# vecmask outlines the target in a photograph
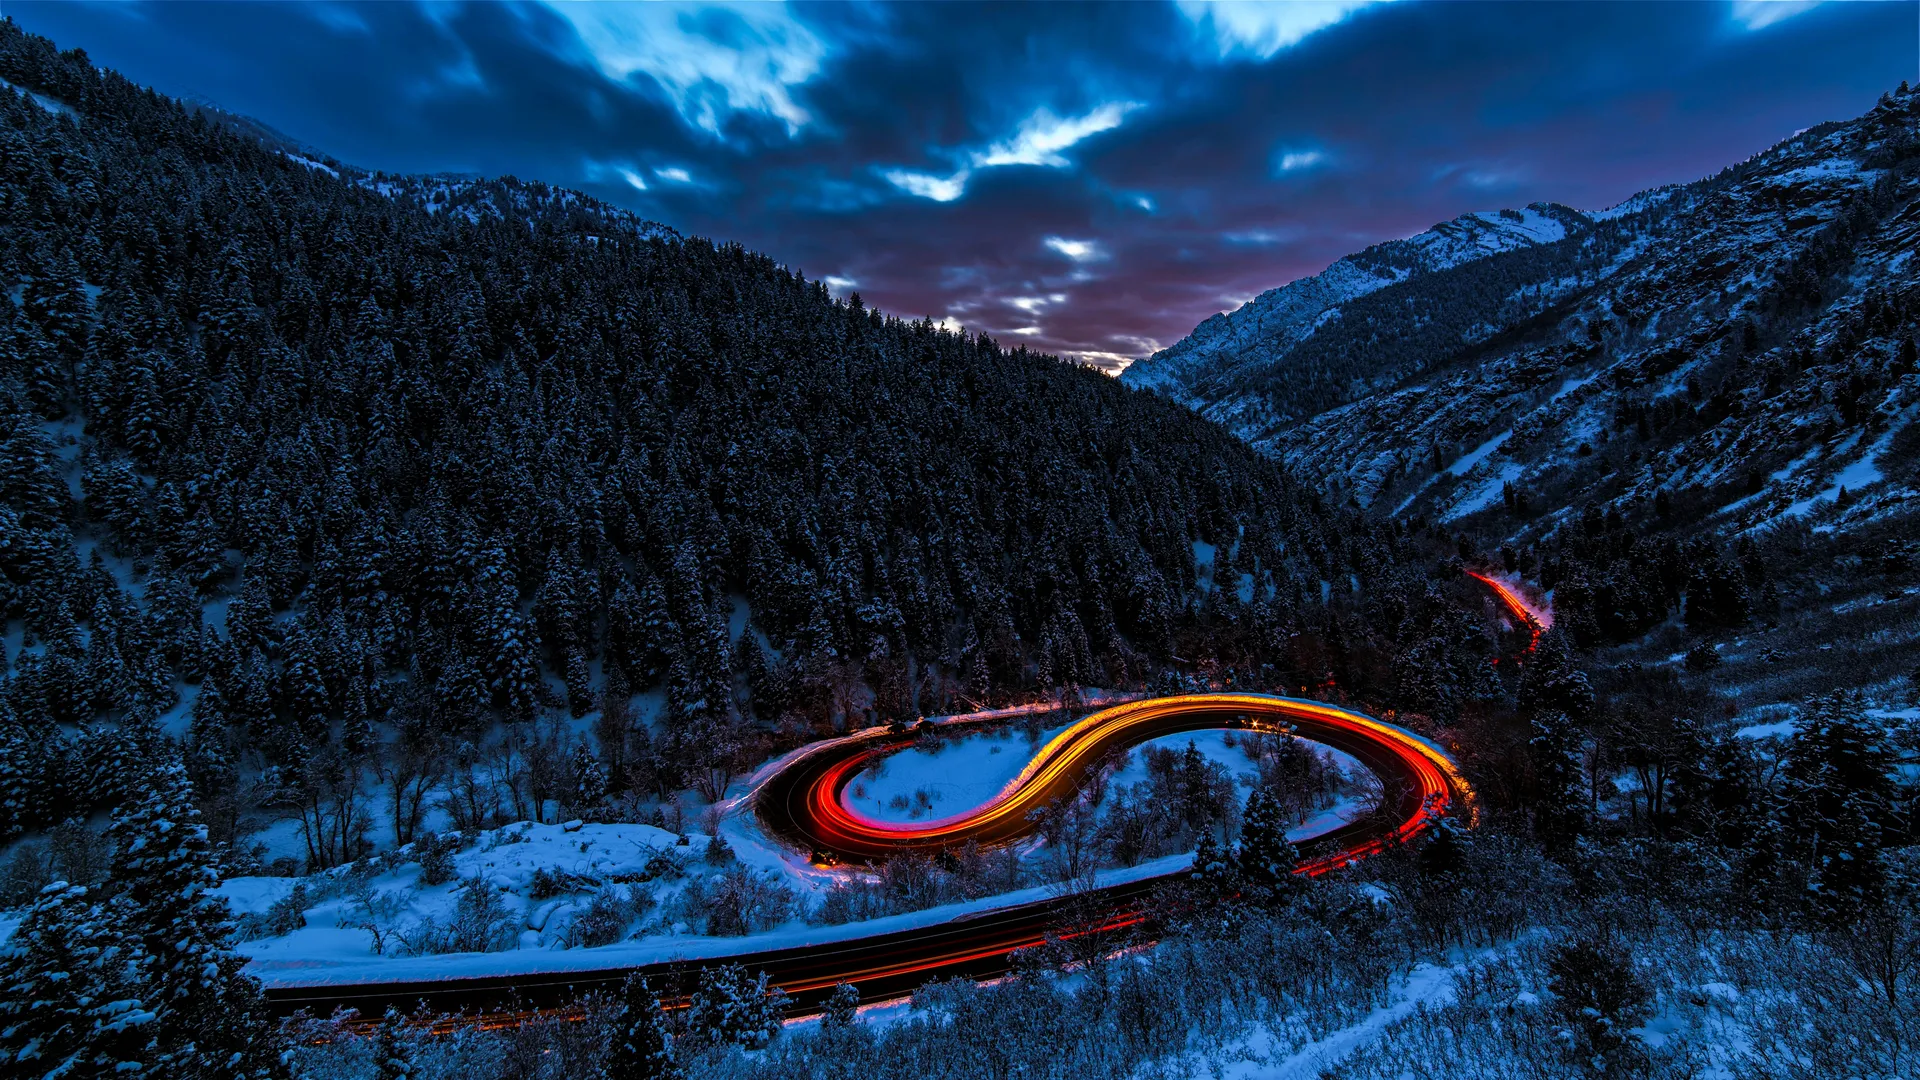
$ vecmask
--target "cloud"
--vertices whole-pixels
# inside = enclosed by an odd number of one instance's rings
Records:
[[[828,53],[827,45],[781,5],[757,3],[698,5],[674,2],[634,3],[551,0],[544,5],[571,25],[599,68],[617,82],[643,74],[659,85],[688,123],[717,136],[735,112],[760,113],[783,122],[791,136],[813,119],[793,97],[791,91],[818,76]]]
[[[1298,238],[1301,233],[1297,230],[1254,228],[1229,231],[1222,234],[1222,239],[1233,244],[1258,245],[1271,245],[1283,243],[1289,240]]]
[[[1379,0],[1300,0],[1294,3],[1283,0],[1178,0],[1178,9],[1198,30],[1210,35],[1221,59],[1243,54],[1264,60],[1296,44],[1317,31],[1339,23],[1361,8],[1370,6]]]
[[[950,202],[956,200],[964,193],[968,171],[962,170],[950,176],[945,177],[899,169],[891,169],[882,174],[888,181],[909,194],[939,202]]]
[[[582,174],[587,181],[594,183],[607,182],[616,179],[623,181],[638,191],[648,191],[648,184],[637,168],[628,163],[616,161],[601,161],[588,159],[582,163]]]
[[[1071,350],[1062,353],[1065,358],[1089,365],[1112,375],[1117,375],[1137,358],[1133,355],[1115,352],[1094,350]]]
[[[1821,0],[1732,0],[1730,17],[1746,30],[1757,31],[1820,6]]]
[[[336,31],[361,35],[371,34],[371,29],[363,19],[346,5],[331,3],[311,3],[302,6],[301,10],[309,16],[324,25]]]
[[[1322,151],[1315,149],[1282,150],[1277,159],[1276,166],[1279,172],[1295,172],[1311,169],[1327,161],[1327,155]]]
[[[906,169],[891,169],[882,174],[888,181],[907,193],[940,202],[950,202],[961,197],[974,170],[1021,165],[1064,169],[1072,165],[1062,152],[1098,133],[1118,128],[1128,113],[1142,106],[1138,102],[1106,102],[1083,116],[1062,118],[1043,107],[1029,115],[1010,138],[965,156],[969,164],[944,176]]]
[[[1119,127],[1128,114],[1142,105],[1137,102],[1106,102],[1083,116],[1062,118],[1045,108],[1038,109],[1023,122],[1011,138],[995,144],[972,158],[976,167],[1022,165],[1064,168],[1071,163],[1060,153],[1093,135]]]
[[[847,5],[607,8],[389,3],[350,7],[369,31],[327,29],[303,6],[160,4],[120,7],[0,0],[14,20],[164,93],[196,92],[353,164],[399,172],[507,174],[587,191],[693,235],[738,242],[819,279],[848,279],[874,309],[927,316],[1109,369],[1187,335],[1201,319],[1365,247],[1467,213],[1547,199],[1583,207],[1607,206],[1644,187],[1705,176],[1809,124],[1858,113],[1911,71],[1916,9],[1909,3],[1735,9],[1731,3],[1582,6],[1576,18],[1563,5],[1390,4],[1354,15],[1349,4],[1299,12],[1139,3],[1089,10],[1077,5]],[[1737,14],[1775,29],[1749,34]]]
[[[1097,241],[1068,239],[1056,236],[1047,236],[1044,241],[1044,246],[1075,262],[1103,261],[1108,255]]]

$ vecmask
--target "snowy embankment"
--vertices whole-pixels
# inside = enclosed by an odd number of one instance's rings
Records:
[[[1025,904],[1057,895],[1058,885],[1040,885],[967,902],[834,926],[809,925],[804,918],[833,887],[859,871],[820,868],[765,833],[750,806],[757,787],[809,747],[764,766],[735,786],[706,818],[732,854],[707,857],[714,840],[639,824],[519,823],[481,834],[452,855],[451,877],[441,884],[425,885],[419,863],[393,858],[382,872],[355,878],[342,871],[305,879],[231,878],[221,889],[239,914],[259,919],[303,884],[313,897],[299,912],[304,926],[241,944],[251,972],[270,985],[322,985],[601,970],[681,960],[707,960],[770,950],[823,945],[941,923],[959,917]],[[1001,726],[1026,712],[1009,710],[995,715],[950,718],[946,738],[928,739],[884,758],[844,794],[850,805],[880,817],[959,813],[997,794],[1054,732]],[[701,889],[742,870],[791,890],[797,901],[785,922],[741,936],[703,936],[693,931]],[[455,919],[465,889],[478,887],[495,894],[502,936],[491,951],[419,955],[391,947],[396,931],[413,933],[430,919],[443,926]],[[1353,780],[1346,794],[1307,812],[1289,834],[1302,841],[1345,824],[1367,810],[1363,765],[1338,751],[1315,746],[1334,768]],[[1242,794],[1259,780],[1243,743],[1226,731],[1201,731],[1153,741],[1173,751],[1192,743],[1204,758],[1223,766]],[[638,925],[615,943],[583,947],[575,924],[610,893],[626,903]],[[1099,873],[1098,884],[1116,884],[1180,871],[1191,862],[1183,853]],[[1126,757],[1106,780],[1111,789],[1146,780],[1144,746]],[[388,955],[375,955],[375,943],[385,934]],[[1023,845],[1028,854],[1042,844],[1036,838]]]
[[[246,970],[268,985],[334,985],[415,981],[560,972],[591,972],[668,962],[713,960],[770,950],[822,946],[943,923],[958,918],[1046,900],[1059,895],[1059,888],[1047,884],[974,901],[837,926],[794,925],[766,933],[726,938],[679,935],[656,936],[590,949],[525,949],[495,953],[467,953],[396,960],[367,956],[364,943],[355,955],[340,951],[331,956],[280,956],[275,952],[243,948],[253,959]],[[1182,854],[1098,873],[1097,886],[1117,885],[1172,873],[1191,865],[1192,854]]]

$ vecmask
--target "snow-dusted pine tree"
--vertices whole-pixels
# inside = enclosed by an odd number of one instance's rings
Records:
[[[122,935],[120,922],[88,889],[61,881],[48,885],[9,940],[10,950],[0,958],[0,1061],[6,1062],[6,1075],[41,1077],[143,1076],[152,1073],[160,1033],[148,988],[140,982],[141,955],[137,945]]]
[[[1246,887],[1278,900],[1293,889],[1296,881],[1294,870],[1299,858],[1298,851],[1286,836],[1286,817],[1278,800],[1264,788],[1257,788],[1249,797],[1245,810],[1236,862],[1239,875]]]
[[[762,1048],[779,1034],[788,996],[777,988],[771,988],[765,971],[750,979],[742,965],[734,964],[704,970],[684,1018],[685,1030],[695,1042],[713,1046],[738,1045],[753,1049]]]
[[[674,1057],[668,1029],[668,1019],[657,996],[642,976],[630,975],[621,987],[621,1006],[605,1068],[606,1080],[678,1080],[684,1074]]]
[[[169,1075],[184,1077],[270,1077],[282,1072],[275,1029],[267,1016],[257,981],[240,973],[245,961],[228,948],[234,926],[225,900],[214,893],[219,881],[214,855],[183,766],[170,763],[153,770],[141,791],[117,814],[108,832],[117,848],[109,876],[120,890],[111,901],[113,922],[139,949],[138,973],[147,985],[143,995],[157,1015],[154,1027],[161,1062]]]

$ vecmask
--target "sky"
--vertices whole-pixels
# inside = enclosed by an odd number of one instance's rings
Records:
[[[391,172],[509,174],[582,190],[694,235],[742,243],[887,312],[941,321],[1113,370],[1182,338],[1200,321],[1376,242],[1410,235],[1462,213],[1548,201],[1597,210],[1648,187],[1706,176],[1812,124],[1857,115],[1902,80],[1920,77],[1920,4],[1748,0],[1610,4],[1445,2],[920,4],[320,3],[8,3],[5,12],[23,26],[152,87],[249,115],[343,162]]]

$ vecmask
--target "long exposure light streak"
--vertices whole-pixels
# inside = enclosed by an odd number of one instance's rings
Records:
[[[1496,578],[1471,570],[1465,570],[1467,575],[1485,584],[1530,634],[1530,640],[1527,651],[1532,653],[1545,630],[1552,625],[1551,611],[1537,608],[1508,584]]]

